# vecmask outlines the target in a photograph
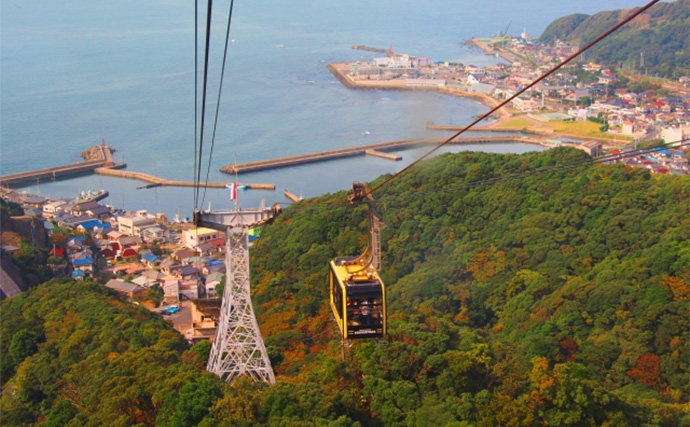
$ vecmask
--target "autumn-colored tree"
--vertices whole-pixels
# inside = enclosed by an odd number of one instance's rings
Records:
[[[660,378],[660,358],[658,355],[648,354],[644,354],[637,360],[632,368],[627,371],[627,374],[631,377],[638,380],[642,384],[646,385],[653,388],[657,388],[659,386]]]

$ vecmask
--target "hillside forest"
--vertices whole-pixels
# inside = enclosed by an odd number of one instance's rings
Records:
[[[689,424],[688,338],[690,183],[685,177],[660,175],[622,165],[596,165],[580,150],[561,148],[524,154],[449,153],[421,163],[374,193],[386,227],[382,232],[383,266],[380,273],[387,286],[389,334],[385,339],[356,341],[343,348],[328,305],[328,263],[333,257],[357,255],[366,248],[367,206],[295,204],[264,229],[251,252],[253,300],[264,340],[277,377],[274,387],[242,378],[229,385],[203,370],[210,346],[206,341],[192,347],[157,314],[125,301],[99,283],[53,280],[2,303],[0,314],[0,369],[3,391],[0,400],[3,426],[328,426],[332,427],[435,426],[681,426]],[[530,171],[583,162],[587,165],[535,174]],[[344,200],[346,191],[314,199],[321,201]],[[507,178],[487,186],[482,182],[497,177]]]
[[[673,78],[690,75],[688,59],[690,52],[690,38],[687,31],[690,26],[690,0],[679,0],[672,2],[660,2],[653,6],[646,12],[596,45],[586,53],[588,60],[615,67],[623,65],[660,77]],[[623,17],[629,14],[630,10],[602,11],[593,15],[577,14],[569,15],[553,21],[539,38],[541,42],[552,44],[558,39],[582,47],[613,26]],[[642,53],[646,70],[639,67]]]

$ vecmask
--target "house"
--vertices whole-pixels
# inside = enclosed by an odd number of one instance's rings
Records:
[[[469,85],[477,84],[482,82],[482,80],[480,76],[474,74],[470,74],[467,76],[466,83]]]
[[[176,280],[169,280],[164,283],[163,287],[164,293],[164,300],[165,304],[169,305],[178,304],[179,302],[179,282]]]
[[[186,230],[184,230],[182,234],[182,242],[185,247],[192,249],[196,249],[198,245],[214,239],[225,238],[225,234],[222,232],[217,230],[204,227],[199,227]]]
[[[94,259],[90,256],[81,256],[72,260],[72,264],[75,270],[80,270],[84,272],[86,276],[92,275],[94,270]]]
[[[67,249],[70,254],[72,254],[80,252],[86,247],[85,242],[85,238],[82,236],[76,236],[74,237],[70,237],[67,242]]]
[[[146,228],[141,231],[141,236],[142,240],[148,244],[161,244],[169,242],[169,233],[168,229],[163,227],[156,226]]]
[[[157,283],[151,283],[147,277],[143,276],[138,276],[140,277],[137,277],[131,281],[132,283],[142,287],[143,288],[148,288],[152,286],[152,285]]]
[[[525,112],[530,112],[537,108],[538,104],[534,99],[528,98],[523,98],[517,97],[510,102],[514,107],[520,111]]]
[[[145,211],[138,211],[132,214],[120,216],[117,218],[118,222],[118,231],[131,236],[140,236],[143,229],[158,225],[155,216],[149,214]]]
[[[201,253],[201,254],[205,256],[209,256],[215,253],[220,252],[225,245],[226,241],[224,238],[220,238],[216,239],[212,239],[205,242],[197,246],[197,248]],[[249,236],[249,240],[252,241],[254,236]]]
[[[625,135],[632,135],[635,133],[635,129],[634,122],[628,121],[630,120],[625,120],[621,125],[621,133]]]
[[[208,275],[206,279],[205,285],[206,295],[211,298],[216,297],[216,286],[223,282],[224,278],[224,274],[216,272]]]
[[[60,207],[65,205],[69,202],[64,199],[60,199],[51,201],[43,205],[42,211],[45,218],[49,218],[53,217]]]
[[[25,197],[22,203],[23,206],[30,207],[38,210],[42,213],[43,206],[50,201],[48,198],[38,195],[30,195],[32,196]]]
[[[120,279],[111,279],[104,285],[107,287],[114,290],[128,299],[132,299],[136,296],[142,295],[146,290],[142,287],[137,285]]]
[[[578,148],[579,148],[588,153],[590,156],[595,157],[600,155],[602,150],[602,143],[598,141],[589,141],[579,145]]]
[[[184,296],[187,299],[191,300],[195,300],[199,299],[199,291],[200,283],[196,280],[182,280],[179,284],[179,294]]]
[[[138,253],[136,249],[131,247],[122,250],[120,254],[120,258],[124,260],[131,260],[129,261],[136,259]]]
[[[163,261],[162,261],[160,265],[160,267],[161,271],[165,274],[172,274],[173,271],[177,268],[181,267],[181,264],[178,263],[171,259],[167,259]]]
[[[209,275],[213,273],[220,273],[225,274],[226,272],[226,267],[224,262],[220,260],[214,260],[216,259],[209,261],[207,266],[205,266],[202,270],[204,274]]]
[[[54,215],[53,219],[56,221],[61,228],[74,228],[80,224],[86,222],[93,220],[93,218],[87,215],[75,216],[70,214],[66,213],[62,215]]]
[[[204,299],[190,302],[191,310],[191,320],[192,324],[189,332],[186,334],[188,339],[194,342],[206,339],[213,341],[219,320],[222,303],[222,299]]]
[[[588,64],[583,64],[582,67],[585,71],[593,72],[597,72],[601,70],[602,69],[602,65],[601,64],[593,63],[586,63]]]
[[[181,248],[177,250],[171,255],[172,260],[173,259],[179,261],[195,256],[195,252],[189,249],[185,248]]]
[[[142,257],[142,263],[149,267],[153,267],[157,264],[160,263],[160,259],[158,257],[151,253],[144,253]]]
[[[115,230],[111,230],[113,231],[109,231],[106,235],[108,240],[111,241],[118,241],[119,238],[123,236],[125,236],[125,234]]]
[[[180,267],[172,270],[172,274],[179,279],[184,280],[195,280],[199,278],[201,272],[191,265],[178,266]]]
[[[151,269],[150,269],[143,272],[142,276],[146,278],[150,284],[161,283],[162,283],[161,277],[165,276],[158,271]]]
[[[140,238],[137,236],[131,236],[123,235],[119,237],[117,241],[121,248],[122,249],[130,248],[134,248],[138,247],[142,243]]]
[[[84,233],[85,232],[93,232],[96,228],[101,227],[102,227],[103,223],[101,221],[97,220],[90,220],[92,221],[88,221],[81,223],[76,227],[77,231]]]

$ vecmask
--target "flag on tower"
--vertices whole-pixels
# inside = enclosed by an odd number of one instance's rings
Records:
[[[237,183],[226,184],[226,188],[230,189],[231,194],[230,195],[230,200],[236,200],[237,196],[237,191],[238,187]]]

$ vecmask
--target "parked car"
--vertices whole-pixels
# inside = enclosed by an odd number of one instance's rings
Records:
[[[162,314],[165,315],[170,315],[178,312],[179,310],[180,312],[180,307],[176,306],[171,306],[161,311]]]

